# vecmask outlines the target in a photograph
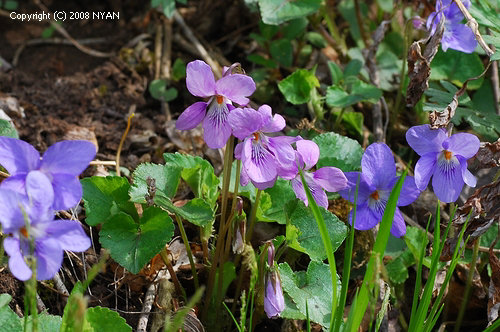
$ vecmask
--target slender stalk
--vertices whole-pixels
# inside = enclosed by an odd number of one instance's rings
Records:
[[[250,242],[253,234],[254,227],[256,220],[256,215],[259,203],[260,203],[260,199],[262,190],[258,189],[257,190],[256,195],[255,202],[252,207],[251,211],[249,224],[249,228],[247,232],[246,239],[247,242]]]
[[[199,284],[197,272],[192,253],[186,233],[181,219],[176,214],[176,219],[181,235],[183,241],[185,245],[187,254],[191,267],[192,274],[194,280],[195,290],[198,290],[199,286]]]
[[[344,260],[342,280],[342,286],[340,296],[339,305],[335,317],[335,323],[334,327],[332,331],[339,331],[341,324],[343,318],[345,305],[347,296],[348,287],[350,276],[351,265],[353,250],[355,228],[355,224],[357,208],[357,202],[360,176],[358,176],[357,182],[355,190],[354,203],[352,219],[352,224],[347,242],[345,247]]]
[[[231,174],[233,156],[234,138],[232,135],[226,145],[224,160],[222,197],[220,222],[219,223],[219,230],[216,242],[216,247],[209,275],[207,286],[206,301],[203,308],[202,315],[202,320],[206,321],[214,288],[215,276],[218,266],[223,266],[223,262],[221,262],[221,255],[224,248],[226,216],[227,202],[227,198],[229,189]],[[220,268],[219,273],[223,270]]]
[[[331,313],[335,313],[336,313],[337,299],[337,275],[335,258],[332,243],[322,214],[318,206],[313,197],[307,184],[302,170],[299,170],[299,172],[301,179],[308,201],[310,207],[318,226],[325,250],[327,254],[328,261],[331,275],[332,285],[332,304]],[[330,327],[334,326],[335,315],[331,314],[330,323]]]
[[[126,138],[130,129],[131,123],[132,118],[136,115],[132,112],[129,116],[127,122],[127,126],[125,131],[123,134],[119,144],[116,156],[116,172],[117,176],[120,176],[120,157],[122,148]]]
[[[168,270],[172,278],[175,287],[178,294],[182,294],[185,300],[186,299],[187,299],[185,291],[181,285],[177,277],[167,253],[166,249],[163,249],[160,253],[160,255]]]

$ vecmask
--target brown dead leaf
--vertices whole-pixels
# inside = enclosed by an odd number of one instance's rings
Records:
[[[479,168],[491,168],[500,166],[500,139],[493,143],[487,142],[481,142],[481,146],[478,152],[474,158],[480,163]]]
[[[430,32],[427,38],[415,42],[410,46],[407,57],[408,67],[408,73],[410,80],[407,90],[406,103],[408,107],[414,107],[428,87],[428,81],[430,74],[430,64],[437,52],[444,30],[444,21],[443,19],[436,28],[435,32],[431,37]],[[421,44],[427,44],[423,54],[421,53]]]
[[[491,267],[492,271],[490,283],[488,293],[488,321],[489,325],[499,317],[500,303],[500,261],[498,257],[493,253],[493,246],[491,246],[489,254],[489,263]]]

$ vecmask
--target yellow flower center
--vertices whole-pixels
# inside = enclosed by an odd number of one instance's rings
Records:
[[[378,191],[375,191],[369,196],[375,200],[379,200],[379,195]]]
[[[452,157],[452,152],[447,150],[444,150],[444,156],[446,160],[450,160]]]
[[[224,97],[219,95],[216,95],[216,100],[219,105],[223,103],[224,99]]]

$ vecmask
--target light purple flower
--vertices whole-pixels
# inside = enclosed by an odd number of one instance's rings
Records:
[[[17,279],[25,281],[31,278],[32,271],[25,260],[33,254],[36,259],[36,274],[37,280],[44,280],[51,279],[60,268],[63,260],[63,250],[84,251],[90,247],[90,240],[78,222],[67,220],[54,220],[54,211],[50,208],[54,199],[54,193],[50,182],[46,175],[39,171],[30,171],[26,177],[25,184],[27,196],[11,190],[0,188],[0,221],[3,231],[8,237],[4,239],[3,244],[5,251],[9,256],[9,267],[12,273]],[[33,245],[34,252],[30,252]]]
[[[374,143],[367,147],[361,162],[362,172],[349,172],[345,173],[348,181],[348,189],[338,192],[342,197],[353,203],[355,198],[356,183],[360,175],[360,180],[358,189],[357,206],[357,210],[355,224],[355,229],[362,230],[367,230],[372,228],[381,221],[387,203],[391,192],[399,177],[396,176],[396,168],[392,152],[386,144],[382,143]],[[404,206],[409,204],[416,200],[420,193],[415,184],[414,178],[410,176],[406,176],[397,204],[397,206]],[[391,230],[391,234],[397,237],[403,236],[406,232],[406,226],[402,215],[398,207],[396,207],[394,218]],[[352,225],[352,210],[348,218]]]
[[[342,171],[335,167],[323,167],[313,172],[303,172],[305,180],[310,190],[313,197],[318,205],[328,209],[328,200],[325,191],[336,192],[345,188],[347,184],[347,180]],[[318,161],[320,152],[317,144],[309,140],[301,140],[296,142],[297,150],[296,152],[298,167],[306,171],[312,168]],[[296,196],[304,202],[307,207],[308,203],[307,197],[299,173],[291,181],[292,187]]]
[[[281,282],[279,274],[274,265],[274,247],[271,241],[269,248],[268,249],[268,264],[270,269],[266,275],[265,295],[264,302],[264,309],[269,319],[278,317],[283,310],[285,306],[283,292],[281,285]]]
[[[408,143],[415,151],[421,157],[416,164],[415,169],[415,184],[421,190],[425,190],[432,176],[432,184],[434,192],[441,201],[448,203],[456,201],[465,183],[471,187],[475,187],[476,183],[476,179],[467,168],[467,160],[474,156],[477,152],[480,146],[480,140],[475,136],[468,133],[458,133],[448,137],[444,129],[432,130],[429,125],[425,125],[415,126],[409,129],[406,134],[406,138]]]
[[[9,172],[10,176],[2,182],[1,187],[5,189],[10,189],[25,195],[25,184],[27,175],[31,172],[36,171],[40,171],[42,175],[46,177],[52,185],[54,193],[53,210],[59,210],[68,209],[75,206],[80,200],[82,196],[82,188],[77,176],[85,170],[96,154],[96,148],[91,142],[78,140],[58,142],[48,148],[41,159],[39,152],[31,145],[21,140],[7,137],[0,137],[0,164]]]
[[[445,19],[444,26],[444,31],[441,43],[442,48],[445,52],[449,48],[457,50],[466,53],[473,53],[478,43],[477,42],[471,28],[461,23],[464,17],[460,10],[453,0],[437,0],[436,5],[436,11],[430,14],[427,20],[427,28],[431,29],[431,33],[434,34],[437,27],[441,20]],[[462,2],[467,9],[470,5],[470,0],[463,0]]]
[[[273,117],[271,108],[267,105],[263,105],[256,110],[250,108],[235,109],[229,113],[229,122],[233,130],[233,135],[242,140],[235,148],[235,158],[242,160],[241,185],[246,185],[250,180],[258,189],[265,189],[273,186],[278,175],[286,179],[290,179],[294,177],[297,172],[294,172],[295,162],[295,153],[291,144],[299,138],[286,136],[269,137],[264,133],[280,132],[285,126],[285,119],[280,115],[276,113]]]
[[[249,103],[248,97],[255,91],[256,87],[252,78],[248,76],[240,74],[232,74],[230,68],[224,72],[224,77],[216,81],[213,73],[209,65],[200,60],[189,62],[186,69],[186,85],[191,94],[198,97],[209,98],[207,102],[197,102],[188,107],[179,117],[176,123],[176,128],[180,130],[189,130],[194,128],[203,121],[204,139],[208,146],[213,149],[222,148],[226,143],[231,134],[231,127],[228,122],[228,116],[230,112],[234,107],[231,103],[231,101],[243,106]]]

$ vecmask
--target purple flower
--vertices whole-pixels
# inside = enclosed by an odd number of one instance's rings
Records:
[[[289,179],[294,178],[296,171],[294,173],[295,161],[295,153],[291,145],[297,138],[288,136],[268,137],[263,133],[269,133],[281,131],[285,126],[285,120],[281,115],[275,114],[273,118],[271,108],[267,105],[262,105],[257,111],[251,108],[235,109],[229,113],[229,122],[233,130],[233,135],[242,140],[235,148],[235,158],[242,160],[241,185],[246,185],[250,180],[258,189],[265,189],[273,186],[277,176]]]
[[[264,300],[264,309],[269,319],[278,317],[283,310],[285,306],[283,293],[279,274],[274,265],[274,247],[271,241],[269,248],[268,249],[268,262],[270,270],[266,275],[265,297]]]
[[[10,189],[25,195],[25,184],[27,175],[31,172],[39,170],[49,181],[52,185],[54,193],[53,209],[58,210],[68,209],[75,206],[80,200],[82,196],[82,188],[77,176],[83,172],[96,153],[96,148],[91,142],[78,140],[58,142],[48,148],[41,159],[39,152],[31,145],[21,140],[7,137],[0,137],[0,164],[9,172],[10,176],[2,182],[1,187],[5,189]]]
[[[480,146],[480,140],[475,136],[468,133],[458,133],[448,137],[444,129],[432,130],[429,125],[425,125],[415,126],[409,129],[406,134],[406,138],[408,143],[415,151],[421,157],[416,164],[415,169],[415,184],[421,190],[425,190],[432,176],[432,183],[433,189],[437,197],[442,201],[448,203],[456,201],[465,183],[474,188],[476,184],[476,179],[467,168],[467,160],[474,156],[477,152]]]
[[[37,280],[44,280],[51,279],[61,267],[64,250],[79,251],[84,251],[90,247],[90,240],[87,236],[78,222],[67,220],[54,220],[54,211],[50,208],[54,199],[54,193],[50,182],[46,175],[40,171],[31,171],[26,175],[25,183],[26,191],[28,196],[20,194],[11,190],[0,188],[0,221],[4,233],[9,235],[3,240],[4,251],[9,255],[9,267],[12,273],[17,279],[25,281],[31,278],[32,272],[26,261],[33,254],[36,259],[36,274]]]
[[[356,185],[359,175],[360,179],[358,190],[357,205],[357,210],[355,224],[355,228],[359,230],[367,230],[372,228],[381,221],[387,203],[391,192],[399,177],[396,176],[396,168],[393,155],[389,147],[383,143],[374,143],[367,147],[361,162],[362,172],[349,172],[345,173],[348,180],[348,189],[338,192],[341,196],[351,202],[354,202],[355,196]],[[406,176],[397,204],[397,206],[404,206],[410,204],[419,196],[420,192],[415,185],[415,179],[410,176]],[[397,237],[403,236],[406,232],[406,226],[400,210],[396,207],[394,218],[391,230],[391,234]],[[349,216],[349,220],[352,225],[352,211]]]
[[[256,89],[255,83],[251,77],[240,74],[231,74],[231,69],[224,71],[224,77],[216,81],[213,73],[209,65],[200,60],[196,60],[189,63],[186,70],[186,84],[188,89],[192,95],[205,98],[209,98],[207,102],[197,102],[188,107],[179,117],[176,123],[176,128],[180,130],[189,130],[194,128],[203,121],[204,139],[208,146],[213,149],[222,148],[226,143],[231,134],[231,127],[228,122],[228,116],[233,107],[231,101],[241,105],[246,105],[250,100],[246,97],[251,95]]]
[[[316,203],[326,209],[328,208],[328,200],[325,191],[336,192],[345,188],[347,184],[347,180],[342,171],[335,167],[323,167],[313,172],[303,172],[307,184]],[[303,170],[310,170],[318,161],[320,152],[317,144],[309,140],[301,140],[296,142],[297,149],[296,153],[298,166]],[[299,173],[291,181],[292,187],[296,196],[304,202],[307,207],[308,203],[307,198]]]
[[[461,23],[464,17],[460,10],[453,0],[437,0],[436,5],[436,11],[430,14],[427,20],[427,29],[431,28],[431,33],[434,34],[438,25],[443,18],[444,20],[444,31],[441,43],[443,51],[445,51],[449,48],[457,50],[466,53],[473,53],[477,45],[477,43],[473,32],[469,27]],[[462,2],[467,9],[470,5],[470,0],[463,0]]]

